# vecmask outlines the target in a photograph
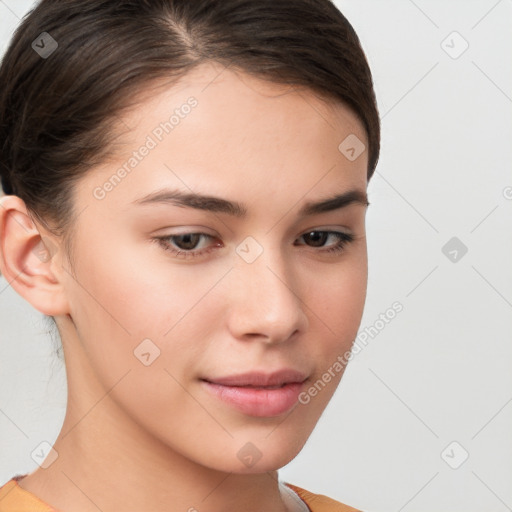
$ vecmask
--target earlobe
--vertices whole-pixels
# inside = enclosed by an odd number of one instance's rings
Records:
[[[3,197],[0,202],[0,272],[12,287],[37,310],[48,316],[55,316],[68,313],[68,305],[62,284],[54,271],[56,264],[57,245],[49,236],[41,235],[40,231],[30,215],[23,200],[17,196],[12,195]]]

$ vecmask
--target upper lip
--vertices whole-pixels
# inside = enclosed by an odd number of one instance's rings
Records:
[[[282,369],[271,373],[259,372],[251,372],[229,376],[204,379],[208,382],[215,384],[227,386],[251,386],[255,387],[278,386],[291,383],[301,383],[305,381],[307,376],[301,372],[291,369]]]

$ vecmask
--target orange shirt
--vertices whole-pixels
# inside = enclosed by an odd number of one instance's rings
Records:
[[[45,503],[33,494],[20,487],[15,477],[0,487],[0,512],[58,512],[53,508]],[[312,512],[359,512],[358,510],[348,506],[322,495],[314,494],[298,487],[287,483],[286,486],[295,491]]]

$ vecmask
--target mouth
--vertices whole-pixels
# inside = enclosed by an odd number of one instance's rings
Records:
[[[255,372],[224,377],[201,379],[202,384],[209,393],[224,403],[247,415],[258,417],[272,417],[281,415],[289,411],[295,406],[304,383],[307,379],[306,375],[298,371],[285,369],[270,373]]]

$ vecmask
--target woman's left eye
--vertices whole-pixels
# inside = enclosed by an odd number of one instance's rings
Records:
[[[299,238],[307,239],[314,242],[313,247],[324,246],[325,243],[330,237],[337,241],[334,245],[330,245],[328,249],[324,249],[320,252],[333,253],[338,253],[342,252],[347,244],[354,241],[355,237],[351,234],[343,232],[313,230],[304,234]]]
[[[218,242],[209,246],[198,248],[201,240],[215,239],[214,236],[204,233],[196,233],[192,232],[153,238],[167,251],[169,251],[177,257],[184,258],[191,258],[204,255],[210,252],[216,248],[222,246],[222,243]],[[310,247],[319,247],[322,249],[317,252],[326,253],[340,253],[346,248],[344,247],[355,239],[354,235],[348,233],[333,231],[312,230],[300,236],[298,240],[303,239],[311,243]],[[334,239],[336,243],[330,244],[326,247],[326,242],[330,239]]]

